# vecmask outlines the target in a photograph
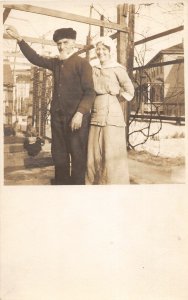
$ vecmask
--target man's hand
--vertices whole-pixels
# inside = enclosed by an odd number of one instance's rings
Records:
[[[15,27],[11,26],[7,26],[6,29],[7,34],[18,41],[18,42],[22,40],[22,38],[19,34]]]
[[[71,121],[71,129],[72,131],[80,129],[80,128],[82,125],[83,114],[79,112],[76,112]]]

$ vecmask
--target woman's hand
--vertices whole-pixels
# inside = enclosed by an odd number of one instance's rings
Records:
[[[22,38],[19,34],[16,28],[12,26],[7,26],[6,29],[7,34],[11,37],[15,39],[19,42],[23,39]]]

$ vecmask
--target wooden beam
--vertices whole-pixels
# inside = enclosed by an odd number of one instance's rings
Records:
[[[28,66],[32,66],[32,64],[28,62],[15,62],[17,63],[12,62],[8,62],[9,65],[17,65],[15,66],[20,65],[25,66],[23,65]],[[6,63],[5,62],[5,64],[6,64]]]
[[[26,57],[21,53],[23,52],[12,52],[4,51],[3,53],[3,57],[13,57],[22,58]],[[78,55],[79,55],[86,52],[86,48],[83,49],[85,50],[80,50],[76,52]],[[93,46],[90,46],[88,48],[89,51],[91,47],[93,48]]]
[[[25,36],[22,36],[23,40],[27,41],[25,42],[37,43],[45,45],[57,46],[57,45],[54,41],[50,40],[45,40],[41,38],[37,38]],[[85,46],[81,44],[77,44],[76,42],[76,48],[81,49],[83,49]],[[7,33],[3,34],[3,38],[8,39],[14,39],[8,35],[9,34],[5,34]]]
[[[168,65],[177,64],[184,63],[184,58],[182,58],[178,59],[169,61],[162,62],[149,64],[144,66],[136,67],[133,68],[134,72],[136,70],[146,69],[160,66],[164,66]]]
[[[147,119],[152,120],[150,119],[161,120],[169,120],[174,121],[185,122],[185,117],[179,116],[170,116],[162,115],[158,114],[160,115],[155,115],[151,114],[147,115],[131,114],[130,117],[134,119]],[[165,105],[164,101],[162,104],[161,102],[161,106]],[[176,104],[177,106],[177,103]]]
[[[159,33],[160,34],[156,34],[149,37],[143,39],[135,42],[134,43],[135,46],[140,44],[145,43],[152,40],[163,37],[164,36],[175,33],[179,31],[180,31],[184,30],[184,26],[180,26],[175,28]],[[117,38],[118,33],[117,32],[111,35],[109,36],[113,39]]]
[[[86,52],[85,50],[86,54],[86,58],[89,62],[90,58],[90,53],[88,49],[88,46],[92,45],[91,44],[91,26],[89,23],[89,27],[88,36],[86,38],[86,48],[85,46]],[[90,5],[90,12],[89,16],[90,18],[92,17],[93,5]]]
[[[94,48],[94,46],[92,45],[87,45],[89,46],[84,46],[83,49],[79,50],[78,51],[77,53],[78,55],[86,52],[87,51],[88,51]],[[118,34],[119,33],[115,33],[115,34],[110,35],[110,38],[115,39],[117,38]]]
[[[39,38],[30,37],[26,36],[22,36],[23,39],[27,42],[35,43],[39,43],[41,44],[55,46],[56,44],[56,43],[50,40],[46,40]],[[4,39],[11,39],[15,40],[13,38],[8,35],[9,34],[4,33],[3,36]]]
[[[25,73],[29,73],[30,75],[31,71],[31,68],[27,69],[15,69],[15,71],[14,72],[19,74],[24,72]]]
[[[100,27],[100,36],[104,36],[104,27]],[[102,20],[100,21],[104,21],[104,15],[101,15],[100,19]]]
[[[90,45],[86,46],[82,49],[78,50],[77,53],[79,55],[88,51],[94,48],[94,46],[93,45]]]
[[[20,52],[12,52],[4,51],[3,53],[3,57],[15,57],[22,58],[25,56]]]
[[[113,39],[116,39],[118,36],[118,32],[115,33],[109,36]]]
[[[62,12],[63,11],[54,10],[42,7],[35,6],[22,4],[21,5],[11,4],[3,4],[4,8],[6,8],[18,10],[33,13],[45,15],[53,17],[60,18],[73,21],[92,25],[97,26],[101,26],[112,29],[124,32],[129,32],[128,28],[123,25],[118,24],[111,22],[107,22],[91,18],[70,13]]]
[[[118,32],[117,35],[117,59],[119,63],[127,67],[128,55],[128,33],[120,32]],[[117,23],[122,24],[120,25],[126,24],[127,26],[128,17],[127,19],[128,13],[128,4],[121,4],[117,6]],[[129,114],[128,101],[121,101],[120,103],[123,112],[126,125],[126,130],[125,137],[127,145],[128,147],[128,143],[129,123]]]
[[[77,54],[80,54],[85,53],[85,52],[90,50],[94,48],[94,46],[92,45],[87,45],[89,46],[84,46],[83,49],[79,50],[78,50]],[[115,34],[110,35],[110,38],[115,39],[117,38],[118,34],[119,33],[115,33]]]
[[[167,35],[175,33],[184,29],[184,26],[180,26],[160,33],[158,34],[153,35],[149,37],[143,39],[135,42],[134,45],[137,45],[142,44],[155,39],[160,38]]]
[[[127,56],[128,38],[128,33],[118,32],[117,37],[117,61],[123,65],[127,66]],[[124,4],[122,5],[118,5],[117,10],[117,20],[118,24],[127,24],[127,15],[126,15],[128,12],[128,4]]]
[[[129,17],[128,26],[130,30],[130,32],[128,36],[128,44],[127,65],[127,70],[130,77],[131,79],[133,76],[133,72],[134,54],[134,36],[135,12],[135,5],[131,5],[133,4],[129,5]]]
[[[11,10],[11,8],[5,8],[4,12],[3,13],[3,25],[5,23],[6,19],[7,19],[9,14]]]

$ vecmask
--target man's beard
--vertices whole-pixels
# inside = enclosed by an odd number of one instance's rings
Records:
[[[62,60],[67,58],[73,51],[74,50],[68,51],[69,52],[62,50],[64,51],[59,52],[59,59]]]

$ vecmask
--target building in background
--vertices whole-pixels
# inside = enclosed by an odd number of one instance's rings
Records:
[[[170,61],[176,61],[180,59],[184,58],[184,54],[183,43],[181,43],[166,49],[162,50],[154,57],[147,64],[145,69],[141,69],[136,71],[134,75],[135,80],[137,84],[135,95],[135,99],[133,105],[133,109],[139,106],[139,112],[143,114],[152,112],[172,116],[185,116],[184,81],[184,62],[176,63],[162,66],[162,65],[157,66],[157,64]],[[148,68],[149,64],[155,64],[156,66]]]
[[[8,59],[5,59],[3,63],[3,105],[3,119],[4,124],[8,126],[8,125],[11,126],[13,121],[13,96],[14,80],[12,72],[10,65],[10,63]]]
[[[5,135],[11,133],[11,127],[17,122],[21,131],[25,131],[27,126],[27,119],[28,115],[32,115],[32,89],[31,72],[27,70],[11,70],[11,63],[7,57],[3,62],[3,103],[4,101],[3,110],[4,120],[3,120],[5,131]]]

